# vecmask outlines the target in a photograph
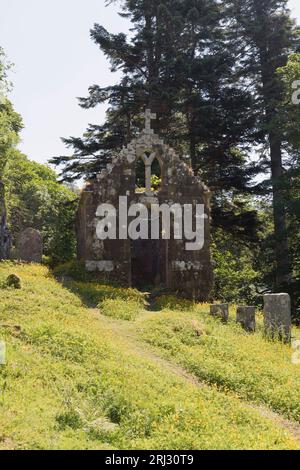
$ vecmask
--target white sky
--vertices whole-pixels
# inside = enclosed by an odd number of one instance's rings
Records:
[[[22,116],[25,124],[20,149],[31,159],[44,163],[52,156],[68,153],[59,137],[81,136],[89,123],[100,123],[104,120],[105,106],[92,110],[83,110],[78,106],[76,97],[88,95],[88,87],[93,84],[107,86],[117,81],[117,75],[110,73],[109,64],[89,36],[89,31],[95,23],[99,23],[113,33],[128,31],[128,22],[117,14],[118,8],[114,6],[105,7],[105,0],[0,0],[0,44],[4,49],[8,57],[15,65],[11,78],[14,83],[14,90],[11,97],[16,109]],[[293,13],[300,24],[300,0],[290,0],[289,3]]]

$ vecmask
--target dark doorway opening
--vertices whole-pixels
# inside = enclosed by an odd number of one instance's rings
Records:
[[[140,240],[132,241],[132,282],[134,287],[141,288],[149,286],[155,286],[161,284],[161,267],[160,240]]]

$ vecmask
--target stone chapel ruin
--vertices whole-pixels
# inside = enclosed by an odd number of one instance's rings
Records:
[[[87,183],[81,195],[77,217],[78,259],[84,262],[87,270],[110,280],[115,280],[126,286],[136,286],[163,285],[170,290],[191,298],[199,300],[209,300],[213,284],[213,273],[210,250],[210,203],[211,193],[199,177],[194,175],[193,170],[176,155],[175,151],[163,142],[151,128],[151,120],[157,117],[148,109],[145,114],[146,120],[145,128],[138,138],[134,139],[95,179]],[[119,209],[119,198],[127,196],[128,208],[135,204],[142,204],[147,207],[155,204],[171,206],[177,204],[181,206],[203,204],[205,213],[204,228],[204,246],[199,250],[187,250],[184,233],[182,239],[165,239],[161,230],[159,239],[153,239],[149,233],[148,239],[133,240],[123,236],[113,239],[98,239],[97,234],[97,225],[100,219],[98,212],[99,205],[109,204]],[[145,190],[137,190],[136,183],[137,164],[140,160],[144,163],[145,175]],[[151,183],[151,173],[154,163],[160,166],[161,184],[157,191],[153,191]],[[120,211],[117,209],[117,227],[122,226]],[[171,218],[171,228],[174,232],[175,219]]]

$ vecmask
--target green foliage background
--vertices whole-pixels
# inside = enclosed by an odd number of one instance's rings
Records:
[[[21,231],[29,226],[41,231],[44,243],[44,254],[50,258],[50,262],[54,264],[68,260],[75,256],[76,241],[75,236],[75,213],[77,205],[77,194],[69,188],[57,182],[57,174],[47,166],[31,161],[24,155],[15,150],[8,159],[3,178],[5,184],[8,218],[9,225],[14,241],[16,241]]]

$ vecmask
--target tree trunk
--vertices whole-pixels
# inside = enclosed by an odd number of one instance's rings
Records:
[[[193,126],[190,130],[190,152],[191,164],[193,169],[196,175],[198,169],[197,167],[196,148],[196,141]]]
[[[287,229],[286,210],[284,196],[282,189],[282,181],[283,175],[281,141],[280,137],[276,136],[276,131],[270,133],[270,147],[271,167],[272,177],[273,199],[274,228],[275,234],[275,249],[277,269],[276,272],[276,287],[279,288],[288,284],[291,282],[291,278],[289,254],[288,233]]]
[[[291,268],[289,258],[289,249],[287,227],[286,207],[283,187],[282,141],[282,135],[279,123],[277,107],[282,95],[282,86],[276,75],[276,70],[283,63],[277,63],[277,59],[283,54],[280,48],[273,50],[271,55],[269,41],[272,36],[268,21],[266,21],[267,12],[264,10],[264,6],[260,0],[254,0],[257,29],[255,39],[259,53],[262,84],[262,91],[266,115],[266,122],[267,126],[270,130],[268,131],[270,150],[273,202],[274,229],[275,243],[276,273],[276,290],[284,287],[291,282]],[[276,52],[278,57],[273,58]]]
[[[7,226],[6,217],[6,211],[4,193],[4,186],[2,182],[0,180],[0,260],[4,260],[9,258],[10,254],[11,242],[11,237]]]

